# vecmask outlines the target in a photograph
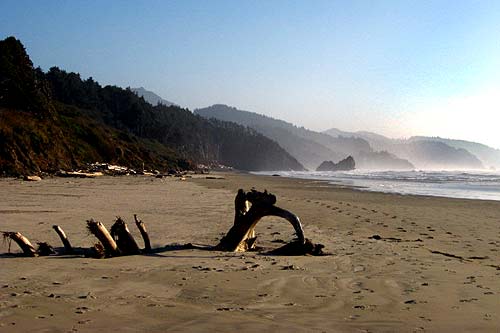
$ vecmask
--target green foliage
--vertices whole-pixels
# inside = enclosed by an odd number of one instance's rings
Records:
[[[9,37],[0,42],[0,107],[5,107],[18,108],[27,111],[44,113],[50,111],[49,93],[47,88],[39,78],[40,70],[34,70],[33,65],[20,41],[13,37]]]
[[[143,164],[150,168],[163,169],[191,169],[194,163],[219,163],[245,170],[282,169],[302,170],[302,166],[276,143],[252,130],[232,123],[205,119],[177,106],[151,105],[130,90],[112,86],[101,86],[91,78],[83,81],[79,74],[66,72],[56,67],[51,68],[47,73],[34,68],[21,43],[12,36],[0,42],[0,140],[0,171],[4,174],[18,174],[43,171],[52,172],[62,169],[73,169],[90,162],[108,162],[141,169]]]
[[[130,90],[112,86],[102,87],[91,79],[83,81],[78,74],[69,73],[54,67],[47,73],[46,78],[52,88],[54,97],[63,103],[87,110],[88,114],[94,115],[107,125],[121,130],[130,132],[139,137],[158,141],[176,151],[183,157],[201,163],[211,163],[216,162],[245,170],[303,170],[302,166],[275,142],[251,129],[233,123],[214,120],[207,120],[177,106],[169,106],[161,105],[153,106]]]

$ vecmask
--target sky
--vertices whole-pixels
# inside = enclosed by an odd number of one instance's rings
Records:
[[[472,140],[500,149],[500,1],[424,1],[387,0],[311,1],[188,1],[92,1],[48,1],[1,0],[0,7],[0,38],[15,36],[24,44],[34,64],[46,70],[53,66],[80,73],[83,78],[92,77],[103,85],[111,84],[123,87],[143,87],[190,110],[220,103],[282,119],[320,132],[333,127],[348,131],[366,130],[393,137],[423,135]]]

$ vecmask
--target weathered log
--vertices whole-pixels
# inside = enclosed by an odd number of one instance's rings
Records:
[[[18,232],[3,232],[3,237],[15,241],[22,250],[25,256],[34,257],[38,256],[37,252],[34,247],[31,243],[28,238],[25,237],[25,236]],[[9,244],[9,253],[10,251],[10,242]]]
[[[88,250],[90,251],[84,252],[85,257],[89,257],[99,259],[105,258],[106,256],[106,252],[102,244],[100,243],[93,244],[95,245]]]
[[[90,232],[100,241],[104,248],[105,252],[107,256],[115,256],[121,254],[116,243],[104,225],[100,222],[91,219],[87,221],[87,227]]]
[[[73,253],[73,249],[64,231],[61,227],[57,225],[53,225],[53,228],[56,232],[60,238],[64,246],[65,252],[65,253],[69,254]]]
[[[40,181],[43,179],[39,176],[35,175],[25,175],[23,178],[24,181]]]
[[[117,216],[117,219],[110,229],[112,237],[116,240],[118,247],[123,255],[132,255],[139,254],[140,252],[139,248],[134,238],[130,232],[127,225],[124,220]]]
[[[221,240],[215,248],[219,250],[234,251],[245,251],[253,248],[255,244],[255,225],[265,216],[276,216],[284,218],[292,224],[297,236],[299,244],[305,244],[305,240],[303,230],[299,218],[294,214],[288,211],[274,205],[276,202],[276,197],[267,191],[261,192],[252,189],[252,191],[245,193],[241,188],[235,198],[235,218],[233,227],[228,232]],[[248,209],[248,203],[252,206]]]
[[[152,250],[150,240],[145,224],[142,220],[138,220],[137,216],[135,213],[134,216],[135,223],[140,232],[143,239],[145,248],[144,249],[143,251],[146,253],[150,253]]]

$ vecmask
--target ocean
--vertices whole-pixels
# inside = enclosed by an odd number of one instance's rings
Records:
[[[414,195],[439,196],[443,197],[473,199],[492,200],[500,201],[500,171],[481,170],[463,171],[437,171],[433,170],[397,171],[382,171],[355,170],[342,172],[290,172],[286,171],[274,172],[258,172],[254,174],[271,175],[277,174],[286,177],[328,181],[333,184],[355,188],[359,190]]]

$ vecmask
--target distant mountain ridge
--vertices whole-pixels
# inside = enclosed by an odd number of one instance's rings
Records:
[[[363,139],[369,142],[371,146],[380,151],[385,151],[410,161],[418,168],[425,169],[452,169],[456,168],[473,169],[481,169],[488,165],[495,166],[495,164],[488,163],[488,161],[495,161],[493,157],[488,159],[489,156],[494,155],[495,149],[479,144],[467,141],[425,137],[413,137],[409,139],[392,139],[376,133],[363,131],[357,132],[343,132]],[[323,132],[332,135],[338,135],[339,130],[334,128]],[[485,159],[479,157],[475,152],[481,152],[481,148],[484,152],[482,155]],[[500,162],[500,153],[498,159]],[[474,149],[469,149],[471,148],[478,147]]]
[[[0,42],[0,175],[17,175],[46,172],[53,173],[59,170],[79,168],[87,163],[102,162],[117,164],[141,170],[143,166],[160,170],[182,170],[196,168],[197,164],[214,165],[224,165],[247,171],[282,170],[304,170],[303,166],[275,142],[254,130],[233,123],[216,120],[207,120],[177,106],[152,105],[130,90],[114,86],[102,86],[91,78],[83,80],[78,73],[70,73],[53,66],[47,73],[39,68],[35,69],[21,42],[12,36]]]
[[[194,110],[194,113],[206,118],[213,118],[226,121],[230,121],[254,129],[277,142],[287,151],[293,156],[297,158],[307,168],[314,168],[327,158],[336,160],[342,158],[342,156],[323,145],[311,140],[293,134],[294,130],[285,122],[264,116],[255,114],[251,112],[238,110],[222,104],[218,104],[207,108]]]
[[[154,106],[158,105],[159,104],[166,106],[178,106],[178,105],[174,103],[164,99],[155,93],[151,91],[147,90],[143,87],[138,87],[140,88],[130,88],[130,90],[140,97],[143,97],[145,100],[147,102]]]
[[[339,161],[353,154],[359,168],[385,168],[389,165],[396,169],[414,169],[412,164],[388,153],[382,154],[375,152],[367,141],[361,138],[352,136],[339,136],[335,137],[296,126],[290,123],[252,112],[240,110],[236,108],[221,104],[217,104],[206,108],[194,110],[195,114],[208,118],[212,118],[234,122],[252,128],[277,142],[308,169],[314,170],[324,161]]]
[[[468,151],[478,157],[483,163],[487,167],[500,168],[500,149],[496,149],[480,143],[463,140],[440,138],[442,137],[436,137],[414,136],[409,139],[409,141],[432,141],[441,142],[458,149],[464,149]]]

